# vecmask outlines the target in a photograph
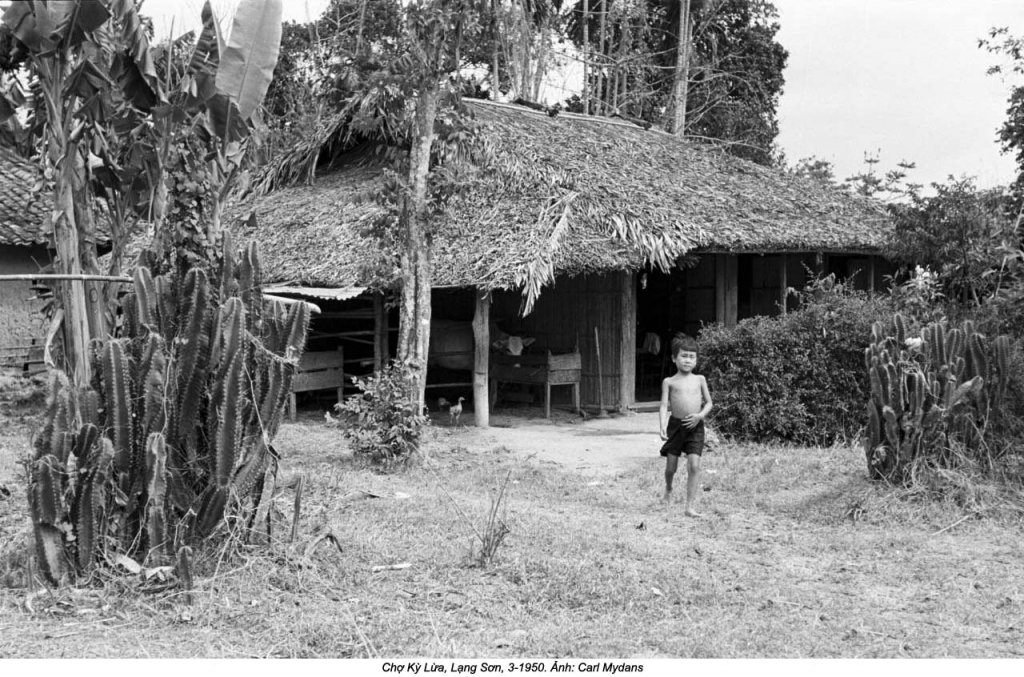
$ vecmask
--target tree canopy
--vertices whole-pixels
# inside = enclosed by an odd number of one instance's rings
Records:
[[[671,127],[679,57],[681,3],[677,0],[513,0],[474,2],[446,2],[460,18],[455,29],[461,38],[450,56],[452,74],[458,72],[458,86],[469,96],[538,101],[543,77],[557,67],[555,53],[559,42],[574,44],[570,57],[588,64],[584,91],[563,104],[570,110],[632,119],[640,124]],[[724,142],[731,153],[765,164],[771,163],[778,129],[776,110],[784,82],[783,72],[788,54],[775,39],[779,26],[776,8],[768,0],[688,0],[692,26],[682,42],[689,44],[685,131],[687,135]],[[402,4],[396,0],[333,0],[317,22],[284,26],[282,53],[268,99],[268,122],[275,131],[275,148],[289,148],[350,101],[352,93],[373,88],[372,81],[386,70],[389,59],[402,68]]]

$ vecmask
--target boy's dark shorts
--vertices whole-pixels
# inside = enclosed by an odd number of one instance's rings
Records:
[[[681,419],[672,416],[669,420],[666,432],[668,438],[663,445],[660,451],[661,456],[673,455],[678,456],[693,454],[702,455],[704,445],[705,433],[704,420],[700,421],[695,427],[689,429],[684,426]]]

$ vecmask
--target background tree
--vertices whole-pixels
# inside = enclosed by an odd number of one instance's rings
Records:
[[[890,205],[896,226],[892,252],[896,260],[908,266],[923,266],[937,273],[946,297],[958,301],[962,307],[979,307],[996,292],[1002,281],[996,271],[1000,270],[1004,249],[1013,240],[1013,223],[1005,214],[1006,199],[1002,189],[979,190],[972,179],[950,179],[945,184],[932,183],[935,194],[929,197],[914,196],[909,202]]]
[[[772,162],[772,147],[778,132],[776,110],[784,82],[783,72],[788,54],[774,38],[779,28],[775,6],[765,0],[691,0],[687,5],[675,0],[608,0],[606,42],[586,48],[594,67],[585,84],[587,98],[595,99],[597,114],[627,116],[676,130],[684,119],[685,135],[723,141],[731,153],[765,164]],[[584,43],[581,0],[571,8],[567,24],[567,36],[583,51]],[[601,15],[591,15],[586,25],[589,41],[600,34]],[[570,103],[570,109],[582,110],[577,104]]]
[[[689,91],[687,97],[687,134],[726,141],[731,153],[762,164],[771,164],[772,148],[779,131],[776,111],[784,83],[783,73],[789,53],[774,39],[779,29],[777,9],[766,0],[708,0],[705,10],[695,14]]]
[[[989,69],[989,74],[1004,74],[1017,78],[1017,83],[1011,85],[1006,118],[998,132],[1004,152],[1013,153],[1018,166],[1018,174],[1011,186],[1013,199],[1009,206],[1019,225],[1024,224],[1024,82],[1020,82],[1024,75],[1024,36],[1013,36],[1006,27],[991,29],[987,38],[979,40],[979,46],[994,54],[1001,56],[1006,61],[1006,65],[995,65]]]
[[[804,158],[800,158],[794,166],[788,167],[788,171],[798,176],[813,179],[826,184],[834,184],[835,180],[834,167],[831,162],[814,156]]]
[[[865,169],[845,179],[840,186],[863,196],[876,199],[887,204],[891,204],[912,201],[920,197],[922,185],[908,180],[909,173],[917,167],[914,162],[902,160],[893,168],[880,173],[878,168],[880,164],[880,152],[871,153],[865,152],[864,157]]]

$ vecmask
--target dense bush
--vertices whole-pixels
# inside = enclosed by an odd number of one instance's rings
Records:
[[[706,375],[715,405],[713,419],[721,432],[741,439],[786,441],[803,444],[828,444],[855,436],[864,426],[869,385],[864,367],[864,350],[870,341],[872,323],[892,316],[891,298],[872,297],[839,284],[831,277],[813,281],[800,296],[800,309],[776,317],[757,317],[744,320],[731,330],[719,325],[705,327],[700,337],[701,371]]]
[[[429,421],[419,409],[416,399],[409,396],[407,384],[409,380],[408,368],[394,362],[365,379],[354,377],[353,381],[360,393],[349,397],[344,403],[338,403],[335,407],[343,416],[342,432],[357,454],[367,455],[373,461],[389,467],[408,462],[419,449],[423,428]]]

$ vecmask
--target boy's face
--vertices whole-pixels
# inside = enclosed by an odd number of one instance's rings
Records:
[[[679,371],[683,373],[689,373],[695,368],[697,361],[697,353],[692,351],[681,350],[676,353],[674,359],[674,363]]]

